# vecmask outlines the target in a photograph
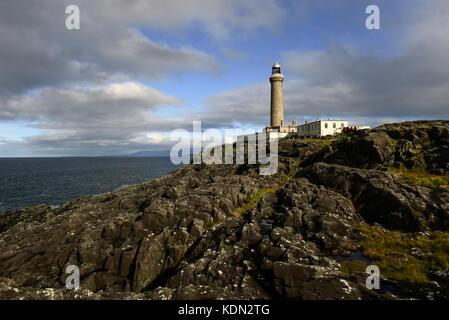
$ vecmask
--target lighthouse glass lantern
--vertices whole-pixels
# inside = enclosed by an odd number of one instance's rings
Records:
[[[281,74],[281,67],[277,62],[273,65],[272,70],[272,74]]]

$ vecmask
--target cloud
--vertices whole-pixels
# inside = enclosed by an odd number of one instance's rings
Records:
[[[184,43],[186,38],[197,33],[199,29],[220,46],[226,46],[227,41],[242,40],[253,32],[276,31],[285,13],[275,0],[258,1],[218,0],[169,1],[117,0],[64,0],[60,1],[42,0],[31,1],[17,0],[0,4],[0,120],[25,123],[40,130],[40,134],[17,141],[2,139],[2,155],[20,150],[35,154],[92,154],[162,145],[161,132],[179,128],[190,128],[192,115],[179,108],[176,116],[168,116],[160,110],[167,106],[178,106],[183,103],[176,98],[139,83],[190,73],[220,74],[223,67],[212,55]],[[81,15],[81,30],[69,31],[65,28],[66,13],[64,9],[69,5],[79,5]],[[180,42],[167,44],[159,39],[169,34]],[[158,36],[158,41],[147,36],[148,29]],[[226,50],[227,54],[242,58],[237,52]]]
[[[230,48],[222,47],[220,50],[224,57],[230,60],[243,61],[248,60],[249,58],[249,56],[243,53],[236,50]]]
[[[8,149],[26,149],[30,152],[49,154],[82,154],[86,155],[105,154],[115,154],[121,151],[138,151],[151,145],[164,145],[153,131],[168,131],[181,127],[186,127],[190,124],[186,119],[166,116],[162,117],[158,114],[159,110],[167,106],[178,107],[182,105],[181,101],[175,97],[167,95],[153,88],[134,82],[125,82],[89,87],[81,87],[47,88],[28,94],[17,95],[12,97],[0,106],[0,120],[7,121],[26,121],[29,125],[42,130],[40,134],[27,137],[19,142],[3,141],[2,153],[6,153]],[[164,143],[166,148],[169,143]]]
[[[145,139],[144,134],[140,139],[141,141],[131,139],[127,140],[127,136],[119,137],[110,136],[103,138],[93,135],[80,134],[80,131],[55,131],[50,133],[29,137],[22,141],[3,141],[1,149],[1,157],[19,157],[39,156],[43,157],[52,156],[101,156],[122,155],[131,154],[140,151],[165,151],[170,149],[174,144],[168,140],[163,140]]]
[[[187,2],[183,0],[160,1],[156,0],[138,0],[114,1],[112,6],[110,0],[95,1],[96,11],[104,20],[121,20],[125,23],[140,24],[161,30],[177,32],[190,27],[194,24],[200,24],[202,29],[216,40],[223,40],[242,38],[260,29],[272,31],[277,29],[286,13],[276,0],[248,0],[244,1],[238,0],[192,0]]]
[[[174,105],[180,105],[181,101],[174,97],[168,96],[163,93],[148,86],[134,82],[125,82],[91,87],[79,87],[47,88],[28,94],[14,96],[0,107],[0,120],[21,120],[37,122],[43,127],[57,128],[61,127],[66,128],[85,126],[107,127],[118,125],[114,122],[127,123],[130,119],[144,121],[147,112],[163,106]]]
[[[163,43],[157,43],[144,36],[139,30],[146,25],[142,19],[142,25],[136,24],[137,20],[133,20],[133,12],[137,15],[138,2],[134,1],[134,6],[128,1],[117,2],[114,12],[104,8],[114,6],[104,3],[105,7],[100,7],[100,3],[89,1],[75,1],[80,6],[81,22],[81,30],[68,31],[65,27],[65,7],[74,1],[55,2],[47,0],[29,1],[16,0],[18,1],[0,3],[0,38],[2,42],[0,49],[0,94],[19,93],[36,88],[79,83],[89,84],[112,80],[150,80],[187,72],[199,72],[218,73],[222,67],[212,56],[193,48],[181,45],[173,47]],[[141,16],[145,15],[145,11],[138,11]],[[152,11],[148,5],[145,10]]]
[[[257,83],[255,84],[237,88],[209,96],[205,100],[206,110],[202,115],[201,120],[211,124],[212,126],[219,127],[223,126],[227,127],[231,127],[239,123],[255,124],[265,123],[269,116],[269,105],[270,89],[268,83]]]
[[[181,31],[184,35],[197,25],[214,39],[233,39],[242,38],[254,31],[277,29],[285,11],[273,0],[262,1],[252,0],[245,1],[229,0],[198,0],[186,2],[182,0],[165,1],[131,0],[124,1],[114,0],[110,1],[66,0],[61,1],[41,0],[31,1],[17,0],[0,3],[0,38],[2,42],[0,49],[0,94],[23,92],[35,88],[83,82],[87,84],[110,80],[152,80],[186,72],[219,73],[223,67],[209,54],[182,44],[175,46],[155,42],[143,35],[140,30],[147,28],[156,31],[160,34],[169,33],[176,35]],[[66,6],[74,4],[80,6],[81,30],[69,31],[65,28]]]

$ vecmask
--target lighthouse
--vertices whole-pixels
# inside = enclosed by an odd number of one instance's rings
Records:
[[[295,120],[292,121],[291,125],[285,125],[284,120],[284,112],[283,97],[282,86],[284,78],[281,72],[281,68],[280,63],[276,62],[272,67],[272,71],[271,75],[269,79],[271,84],[271,105],[270,122],[270,126],[268,126],[264,129],[266,132],[270,132],[270,138],[274,137],[281,138],[293,133],[297,133],[297,121]]]
[[[272,68],[272,73],[269,79],[271,84],[271,111],[270,126],[277,127],[284,126],[284,121],[283,100],[282,85],[284,77],[281,72],[281,67],[276,61]]]

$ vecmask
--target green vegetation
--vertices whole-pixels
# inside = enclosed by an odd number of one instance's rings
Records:
[[[399,147],[399,140],[391,138],[392,144],[395,150]]]
[[[300,172],[300,171],[304,169],[300,166],[292,170],[287,174],[283,175],[281,179],[286,183],[287,183],[296,176],[296,174]],[[298,160],[298,164],[299,166],[299,164],[301,160]]]
[[[386,232],[378,228],[363,224],[360,229],[365,235],[363,240],[360,244],[362,254],[374,264],[380,268],[381,274],[389,278],[411,282],[415,283],[428,281],[427,276],[428,272],[434,270],[438,271],[449,270],[449,233],[445,233],[438,231],[433,232],[430,236],[418,236],[417,234],[403,233],[396,231]],[[368,264],[361,261],[342,262],[342,271],[349,272],[364,272]]]
[[[328,145],[330,145],[334,142],[338,140],[337,138],[326,139],[314,138],[307,138],[305,139],[307,143],[316,142],[318,142],[320,145],[320,149]]]
[[[205,230],[209,230],[216,224],[213,222],[207,222],[208,223],[205,223],[204,228]]]
[[[253,194],[247,202],[233,212],[232,215],[236,217],[240,217],[245,213],[254,208],[257,203],[263,195],[268,194],[273,194],[277,192],[285,187],[285,185],[284,185],[277,187],[274,188],[258,189],[256,193],[253,189]],[[226,217],[217,222],[212,221],[205,223],[204,228],[205,230],[209,230],[211,229],[215,226],[225,221],[231,217]]]
[[[399,168],[391,167],[390,166],[389,171],[397,174],[401,177],[403,181],[411,185],[427,187],[432,189],[449,191],[449,176],[439,175],[429,173],[425,168],[425,165],[419,168],[410,169],[406,168],[401,162]]]
[[[421,150],[422,146],[417,144],[415,151],[415,155],[419,160],[420,164],[417,168],[409,169],[401,162],[399,163],[399,167],[390,166],[388,169],[391,172],[397,174],[401,177],[403,181],[411,185],[427,187],[432,189],[449,191],[449,176],[440,175],[428,173],[428,166],[425,160]],[[395,150],[399,148],[401,144],[401,140],[391,139]],[[435,151],[438,147],[431,147],[430,144],[426,147],[428,151]]]
[[[220,219],[218,222],[210,221],[204,224],[204,228],[206,231],[212,229],[214,226],[219,224],[229,219],[229,217],[227,217]]]
[[[237,217],[241,217],[244,213],[253,208],[254,208],[257,203],[263,195],[270,193],[275,193],[279,190],[283,188],[285,186],[280,186],[282,187],[263,189],[258,189],[249,200],[249,201],[235,211],[234,210],[233,215]]]
[[[358,260],[354,260],[354,261],[343,262],[339,263],[341,264],[341,271],[349,273],[358,272],[364,273],[366,269],[366,268],[369,264],[363,261]]]

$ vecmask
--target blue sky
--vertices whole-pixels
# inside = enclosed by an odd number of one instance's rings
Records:
[[[32,3],[20,0],[0,5],[0,38],[5,45],[0,50],[0,89],[0,156],[47,156],[121,154],[144,150],[165,150],[171,148],[166,136],[176,128],[191,129],[192,120],[202,120],[205,128],[251,127],[258,130],[267,124],[269,115],[269,76],[274,60],[282,64],[284,77],[284,106],[286,121],[336,117],[348,119],[351,123],[375,126],[383,123],[417,119],[447,118],[449,73],[439,67],[447,62],[448,3],[442,0],[421,1],[413,0],[384,1],[380,0],[296,1],[256,0],[139,1],[62,1],[56,5],[51,0],[39,0]],[[65,7],[69,4],[78,4],[81,11],[81,30],[65,30]],[[381,30],[366,30],[365,25],[365,8],[372,3],[380,8]]]
[[[281,61],[285,52],[295,50],[322,50],[333,45],[347,44],[365,52],[380,55],[394,55],[398,49],[394,45],[401,36],[401,31],[394,24],[395,19],[402,19],[406,16],[408,11],[416,9],[410,6],[411,1],[379,1],[375,2],[382,9],[382,29],[374,31],[365,29],[364,25],[367,15],[364,9],[374,1],[346,1],[345,5],[334,7],[327,7],[322,0],[311,6],[310,16],[295,13],[298,9],[290,1],[282,1],[282,5],[286,12],[286,16],[274,30],[257,29],[249,35],[240,37],[231,37],[222,42],[205,33],[202,25],[194,24],[183,34],[158,29],[140,28],[141,32],[150,39],[157,42],[167,44],[174,48],[185,46],[190,46],[212,55],[222,64],[223,68],[217,75],[200,74],[198,75],[184,74],[166,79],[161,82],[151,82],[152,85],[171,94],[186,97],[199,105],[205,96],[256,82],[267,81],[271,66],[275,60]],[[226,48],[237,52],[246,57],[239,60],[231,60],[222,53],[221,48]],[[283,69],[284,76],[289,77],[289,69]]]

